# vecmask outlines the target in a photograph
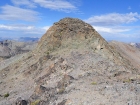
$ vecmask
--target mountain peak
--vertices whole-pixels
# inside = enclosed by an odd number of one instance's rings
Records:
[[[2,80],[0,87],[3,95],[10,90],[17,92],[10,92],[8,99],[15,99],[10,101],[10,103],[18,103],[18,100],[15,100],[16,97],[23,96],[20,98],[27,99],[23,101],[34,103],[39,102],[36,104],[46,105],[50,105],[54,104],[56,105],[65,104],[63,99],[68,99],[72,102],[72,105],[76,105],[84,102],[80,101],[83,100],[83,94],[85,97],[89,97],[90,101],[86,99],[84,100],[87,104],[93,102],[93,97],[95,98],[94,103],[100,104],[98,99],[102,97],[105,101],[108,97],[107,88],[109,92],[113,92],[118,89],[117,85],[123,87],[130,87],[130,84],[131,80],[136,83],[137,82],[135,78],[137,71],[125,57],[121,56],[121,54],[117,52],[118,50],[110,44],[106,42],[94,28],[90,25],[81,20],[73,18],[64,18],[59,21],[52,26],[43,36],[40,40],[36,49],[24,55],[19,55],[18,59],[16,58],[11,59],[3,64],[1,61],[0,66],[0,80]],[[122,93],[121,98],[125,100],[123,104],[124,104],[134,95],[128,93],[132,93],[132,89],[128,89],[127,96],[125,93],[125,96],[121,87],[122,92],[117,93],[119,94]],[[119,97],[116,101],[116,97],[112,98],[113,102],[117,102],[121,99]],[[1,102],[7,102],[7,98],[3,98]],[[101,96],[100,89],[105,93],[103,96]],[[131,86],[135,86],[132,82]],[[114,97],[112,93],[111,97]],[[108,104],[113,104],[112,102]],[[133,93],[135,93],[134,89]],[[92,97],[90,98],[90,94]],[[120,103],[116,104],[120,105]]]
[[[104,43],[108,44],[107,43],[99,34],[90,24],[86,23],[83,21],[79,19],[75,18],[66,18],[62,19],[58,22],[54,23],[54,25],[48,29],[48,30],[43,36],[40,40],[38,46],[38,50],[45,51],[52,51],[59,48],[63,48],[71,46],[72,47],[79,46],[84,43],[85,44],[89,44],[90,48],[92,46],[93,49],[101,49],[104,45]]]

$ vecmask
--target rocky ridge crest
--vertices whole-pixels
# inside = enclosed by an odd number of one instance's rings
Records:
[[[112,46],[110,46],[106,40],[89,24],[79,19],[75,18],[66,18],[62,19],[58,22],[54,23],[54,24],[42,37],[39,42],[36,51],[38,52],[35,54],[45,53],[49,53],[54,52],[58,50],[59,51],[66,48],[69,49],[78,49],[76,48],[86,49],[86,48],[91,50],[94,52],[96,52],[106,58],[112,59],[115,62],[122,65],[131,65],[129,61],[123,58],[119,52]]]

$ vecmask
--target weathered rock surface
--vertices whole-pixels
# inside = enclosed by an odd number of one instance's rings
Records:
[[[26,100],[24,100],[20,97],[16,99],[16,101],[15,105],[27,105],[28,104]]]

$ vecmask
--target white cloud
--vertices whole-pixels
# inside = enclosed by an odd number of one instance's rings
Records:
[[[18,30],[22,31],[20,30],[25,31],[34,29],[34,26],[30,26],[20,25],[8,25],[0,24],[0,30],[14,30],[15,31],[17,30],[20,31]]]
[[[98,32],[102,32],[111,33],[118,33],[130,31],[131,29],[123,27],[107,27],[97,26],[93,26]]]
[[[140,38],[140,34],[138,33],[140,33],[139,28],[140,30],[140,26],[93,26],[102,36],[103,37],[108,41],[111,40],[115,40],[125,42],[139,42]]]
[[[47,31],[50,26],[38,27],[31,25],[20,25],[22,24],[18,25],[8,25],[0,24],[0,34],[4,36],[2,37],[12,37],[16,36],[18,39],[18,37],[22,37],[26,36],[27,38],[27,36],[34,37],[40,37]]]
[[[106,40],[115,40],[127,42],[131,41],[132,42],[138,42],[140,38],[138,30],[139,30],[140,26],[136,26],[135,23],[136,21],[137,23],[140,19],[140,14],[136,13],[138,12],[133,13],[131,12],[129,13],[122,14],[118,13],[112,13],[103,15],[93,16],[85,20],[83,21],[85,21],[93,26]],[[130,24],[131,23],[133,24]]]
[[[30,8],[36,8],[38,5],[44,8],[47,8],[53,10],[61,11],[69,13],[70,12],[74,12],[76,11],[80,13],[82,12],[78,11],[77,7],[74,5],[78,5],[81,4],[77,1],[73,1],[69,2],[65,0],[11,0],[14,5],[17,6],[24,6]]]
[[[47,30],[51,27],[49,26],[46,26],[42,27],[42,29]]]
[[[131,12],[131,13],[122,14],[118,13],[113,13],[97,16],[93,16],[85,20],[86,22],[92,24],[93,25],[104,26],[107,25],[105,26],[114,25],[118,25],[122,24],[129,23],[137,21],[140,17],[140,14],[136,13],[138,12],[134,13]]]
[[[29,25],[8,25],[0,24],[0,30],[4,30],[15,31],[24,31],[28,32],[29,31],[33,31],[40,30],[45,32],[45,31],[49,29],[50,26],[38,27],[33,26]]]
[[[76,6],[75,6],[71,3],[65,0],[33,0],[34,2],[38,4],[42,7],[47,8],[54,10],[62,11],[67,12],[71,12],[77,10]]]
[[[36,8],[35,2],[34,4],[31,0],[11,0],[14,5],[19,6],[24,6],[32,8]]]
[[[2,13],[0,15],[0,19],[5,20],[16,20],[31,21],[35,21],[39,19],[38,15],[39,17],[39,13],[35,11],[27,9],[23,9],[18,7],[7,5],[6,5],[1,7],[2,11]]]

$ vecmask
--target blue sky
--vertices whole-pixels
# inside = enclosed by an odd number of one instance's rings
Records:
[[[1,0],[0,3],[0,37],[14,38],[23,37],[38,37],[40,38],[53,23],[56,22],[65,17],[69,17],[78,18],[90,24],[107,40],[116,40],[126,42],[140,42],[140,0]]]

